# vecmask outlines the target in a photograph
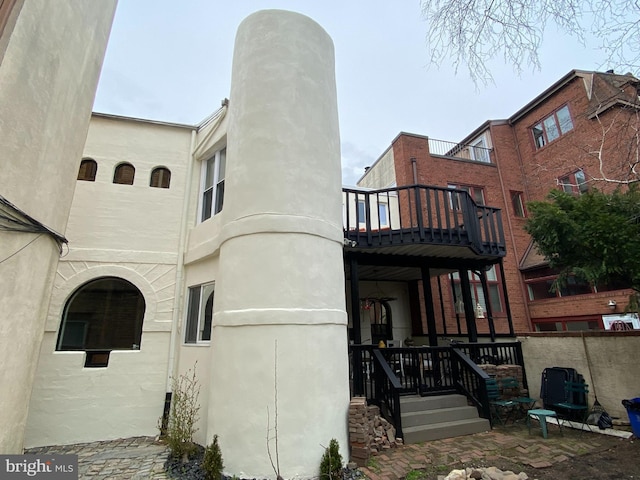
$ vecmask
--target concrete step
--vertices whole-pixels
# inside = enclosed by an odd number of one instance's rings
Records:
[[[404,444],[410,444],[419,443],[429,441],[466,435],[488,431],[490,430],[490,425],[488,420],[479,418],[469,419],[445,422],[438,423],[430,425],[415,426],[404,428],[403,426]]]
[[[450,395],[428,396],[426,397],[416,396],[401,397],[400,399],[401,413],[419,412],[429,410],[436,410],[444,408],[450,408],[463,406],[467,406],[468,404],[466,397],[458,394],[454,394]]]
[[[447,408],[433,409],[406,413],[404,412],[401,413],[402,428],[426,425],[431,425],[444,422],[448,422],[460,420],[478,419],[478,413],[475,407],[466,405]]]

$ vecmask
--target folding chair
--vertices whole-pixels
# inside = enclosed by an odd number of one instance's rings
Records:
[[[505,426],[511,416],[516,406],[515,401],[502,399],[502,397],[496,379],[487,379],[485,383],[489,400],[491,418],[499,421],[501,425]]]
[[[588,385],[583,382],[579,382],[565,381],[565,401],[554,404],[553,406],[558,412],[559,423],[562,421],[576,419],[587,426],[591,432],[591,428],[586,421],[589,414],[588,401]]]
[[[514,377],[505,377],[500,381],[500,385],[502,388],[503,396],[510,394],[514,395],[509,399],[515,402],[519,408],[518,409],[525,419],[528,410],[532,409],[537,400],[531,397],[520,396],[521,390],[520,382]]]

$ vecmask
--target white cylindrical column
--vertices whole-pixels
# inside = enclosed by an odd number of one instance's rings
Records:
[[[212,373],[207,430],[208,439],[218,433],[227,472],[245,477],[275,477],[270,461],[280,466],[280,475],[287,479],[317,477],[321,456],[333,437],[339,441],[344,458],[347,454],[348,367],[342,233],[341,169],[333,43],[325,31],[309,18],[292,12],[270,10],[257,12],[243,21],[237,34],[234,54],[227,143],[227,169],[222,224],[219,272],[216,283],[211,369]]]

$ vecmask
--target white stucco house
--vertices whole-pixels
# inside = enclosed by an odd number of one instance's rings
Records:
[[[340,148],[332,41],[317,23],[296,13],[268,10],[251,15],[240,25],[235,44],[231,93],[219,109],[196,126],[92,113],[83,151],[72,162],[77,174],[69,211],[61,228],[68,243],[47,281],[39,301],[45,305],[41,343],[30,364],[34,377],[32,389],[26,388],[24,447],[87,442],[158,433],[158,423],[171,399],[171,379],[195,368],[199,382],[201,411],[195,441],[205,445],[218,434],[228,473],[260,479],[272,473],[264,438],[277,407],[280,460],[285,478],[316,476],[323,445],[333,438],[348,446],[347,416],[350,394],[376,398],[401,433],[399,395],[412,392],[449,393],[460,389],[482,409],[482,374],[469,359],[438,345],[447,331],[436,323],[438,276],[460,272],[458,331],[475,343],[478,312],[469,287],[467,271],[483,272],[505,256],[498,210],[474,204],[468,193],[417,185],[374,189],[341,187]],[[471,372],[454,386],[451,366]],[[490,350],[515,361],[515,349]],[[398,349],[377,350],[380,341]],[[486,352],[475,349],[466,353],[477,358]],[[426,347],[408,347],[410,338]]]

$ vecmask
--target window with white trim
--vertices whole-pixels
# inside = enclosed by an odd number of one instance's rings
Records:
[[[388,204],[384,203],[378,203],[378,213],[379,227],[383,228],[384,227],[389,227],[389,209]]]
[[[536,149],[541,148],[560,137],[573,129],[573,124],[569,110],[568,105],[565,105],[532,127],[532,132]]]
[[[486,273],[487,284],[492,313],[501,313],[505,312],[501,296],[501,291],[498,273],[494,264]],[[469,280],[473,302],[474,306],[478,303],[482,306],[483,310],[487,312],[485,297],[480,277],[475,273],[468,271]],[[455,291],[455,299],[462,299],[462,292],[459,272],[452,273],[453,287]]]
[[[477,140],[471,143],[471,159],[475,161],[486,163],[490,163],[490,159],[489,150],[486,145],[484,137],[482,137]]]
[[[221,211],[223,207],[226,160],[226,148],[223,148],[210,157],[207,161],[202,162],[202,166],[201,179],[202,179],[200,211],[200,222],[204,221]]]
[[[185,326],[185,343],[190,344],[207,343],[211,340],[213,313],[214,291],[214,283],[207,284],[189,287],[188,295],[187,312]]]

